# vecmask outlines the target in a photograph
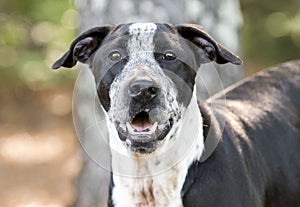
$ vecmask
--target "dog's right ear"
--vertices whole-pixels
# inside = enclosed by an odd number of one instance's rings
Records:
[[[53,64],[52,69],[57,69],[63,66],[64,67],[70,68],[76,65],[77,61],[84,63],[88,60],[91,55],[98,49],[102,42],[102,41],[111,30],[112,26],[104,26],[100,27],[96,27],[89,30],[85,32],[79,36],[72,42],[68,51],[59,59]]]

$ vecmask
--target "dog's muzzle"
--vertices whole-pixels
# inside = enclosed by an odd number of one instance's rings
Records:
[[[158,97],[160,94],[160,88],[154,83],[150,81],[146,80],[139,80],[133,82],[129,84],[128,89],[128,95],[131,101],[130,102],[129,113],[130,121],[123,123],[117,122],[115,123],[118,134],[120,139],[125,142],[128,149],[132,152],[137,153],[148,154],[154,152],[157,148],[158,143],[163,140],[171,129],[173,125],[173,119],[170,115],[167,119],[163,121],[156,118],[161,109],[157,108],[159,102]]]

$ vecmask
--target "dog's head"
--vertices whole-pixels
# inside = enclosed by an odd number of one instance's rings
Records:
[[[115,138],[122,141],[129,151],[136,153],[151,153],[165,144],[165,140],[170,139],[177,129],[177,124],[183,115],[190,102],[193,92],[197,70],[202,63],[213,61],[222,64],[230,62],[234,64],[241,64],[241,60],[218,43],[211,37],[198,25],[185,24],[179,25],[143,23],[97,27],[87,31],[75,39],[66,53],[53,65],[54,70],[60,67],[73,67],[77,61],[88,64],[94,74],[99,98],[111,125],[118,136]]]

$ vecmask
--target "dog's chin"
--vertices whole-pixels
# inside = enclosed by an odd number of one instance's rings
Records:
[[[115,125],[118,132],[119,137],[124,143],[128,150],[133,153],[144,154],[148,154],[152,153],[156,151],[160,143],[162,143],[171,129],[173,125],[173,118],[170,117],[168,120],[163,123],[151,122],[148,113],[143,111],[139,113],[129,122],[124,123],[116,122]]]

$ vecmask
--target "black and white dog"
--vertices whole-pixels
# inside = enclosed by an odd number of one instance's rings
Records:
[[[200,26],[188,24],[177,25],[146,23],[136,23],[114,26],[96,27],[80,35],[71,45],[69,51],[65,54],[53,65],[54,70],[60,67],[73,67],[77,61],[88,64],[95,77],[98,95],[106,116],[111,152],[112,172],[112,182],[110,193],[109,206],[124,207],[201,207],[225,207],[253,207],[300,206],[300,61],[290,62],[263,72],[240,83],[226,90],[226,108],[223,108],[224,96],[218,95],[204,102],[198,103],[196,95],[195,79],[199,65],[212,61],[221,64],[227,63],[242,64],[240,58],[228,51],[208,35]],[[210,140],[219,140],[218,145],[208,158],[200,162],[209,147]],[[220,122],[225,121],[224,129]]]

